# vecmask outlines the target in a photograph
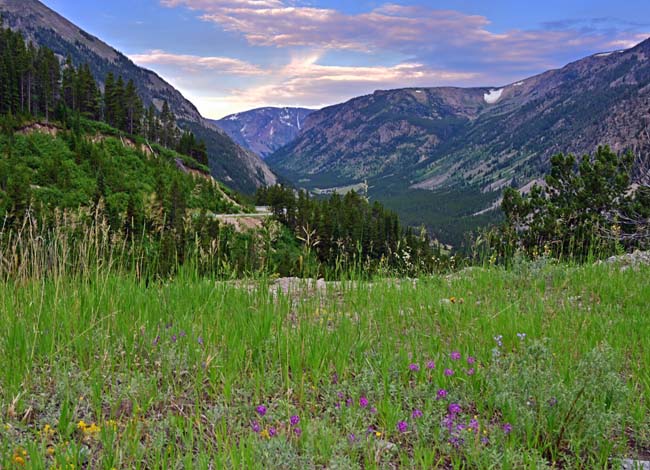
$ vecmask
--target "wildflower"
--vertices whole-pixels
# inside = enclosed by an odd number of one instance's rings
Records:
[[[405,421],[401,421],[397,423],[397,428],[400,433],[405,433],[408,429],[408,425]]]
[[[558,401],[557,398],[553,397],[548,401],[548,406],[551,407],[555,406],[556,405]]]
[[[371,406],[370,411],[372,414],[376,414],[378,411],[376,407],[372,407]]]
[[[359,400],[359,406],[363,408],[367,407],[369,403],[368,399],[364,396],[361,396]]]
[[[267,408],[263,405],[259,405],[256,409],[256,411],[259,415],[263,417],[267,412]]]
[[[416,363],[412,363],[409,365],[409,369],[414,372],[417,372],[421,369],[420,368],[419,364]]]
[[[454,375],[454,371],[451,369],[447,368],[446,370],[445,368],[444,375],[446,376],[450,376]]]
[[[344,398],[344,394],[341,392],[337,392],[337,396],[339,399],[343,399]]]
[[[277,433],[277,431],[275,427],[270,427],[268,431],[268,433],[270,437],[274,437]]]
[[[468,427],[469,430],[474,431],[478,431],[479,427],[479,423],[475,416],[474,419],[470,420]]]
[[[89,426],[82,420],[80,420],[77,425],[77,428],[83,430],[87,428]]]
[[[159,343],[160,339],[160,338],[159,334],[153,341],[153,345],[155,346]]]
[[[49,456],[53,456],[55,453],[55,448],[51,446],[48,446],[46,450],[47,455]]]
[[[357,439],[354,433],[350,433],[348,437],[348,438],[350,442],[350,443],[354,443],[356,440]]]
[[[476,361],[475,357],[471,356],[470,355],[467,359],[467,363],[470,365],[473,365]]]
[[[467,375],[474,375],[475,371],[475,369],[473,368],[471,368],[466,371]]]
[[[412,413],[412,418],[416,419],[419,418],[423,416],[423,412],[419,409],[414,409]]]
[[[260,424],[256,421],[252,421],[251,426],[252,430],[256,433],[259,433],[261,429],[261,428]]]
[[[382,433],[378,431],[377,432],[376,430],[375,435],[377,438],[381,437]]]
[[[340,402],[336,402],[335,404],[335,408],[338,409],[340,409],[341,405]]]
[[[502,427],[503,431],[505,434],[509,434],[512,430],[512,425],[509,423],[505,423]]]
[[[483,445],[488,445],[489,443],[489,439],[486,437],[482,437],[481,440],[480,440]]]
[[[451,296],[449,299],[449,302],[453,304],[455,304],[457,299],[456,298],[455,296]]]
[[[457,351],[452,351],[454,352],[451,352],[450,356],[452,360],[459,360],[461,357],[461,353]]]
[[[300,417],[296,415],[292,416],[291,415],[290,422],[291,426],[296,426],[300,421]]]
[[[339,380],[339,377],[337,373],[335,371],[332,375],[331,379],[331,383],[335,385],[338,384]]]
[[[516,334],[520,341],[524,341],[526,337],[526,333],[518,333]]]
[[[202,336],[198,336],[197,341],[199,345],[203,345],[204,343],[203,337]]]
[[[426,363],[427,370],[428,369],[434,369],[435,367],[435,362],[432,360],[431,360]]]
[[[346,407],[348,407],[352,406],[353,401],[351,400],[353,399],[349,398],[346,401]]]
[[[296,436],[296,437],[300,437],[302,433],[302,432],[301,428],[297,427],[293,429],[293,431]]]
[[[448,392],[444,389],[439,389],[437,393],[438,400],[439,399],[443,399],[447,397]]]
[[[25,460],[22,456],[18,455],[14,455],[12,459],[14,463],[21,466],[25,465]]]
[[[270,439],[271,436],[268,430],[266,429],[265,429],[261,431],[260,436],[263,438]]]
[[[449,405],[448,409],[450,414],[453,415],[457,414],[461,412],[461,406],[455,403],[453,403]]]
[[[174,344],[177,340],[177,338],[176,334],[172,334],[171,339],[171,340]]]
[[[498,346],[501,347],[503,346],[502,340],[503,336],[502,335],[498,335],[494,337],[494,339]]]
[[[181,338],[186,337],[186,332],[183,330],[182,329],[179,335]]]

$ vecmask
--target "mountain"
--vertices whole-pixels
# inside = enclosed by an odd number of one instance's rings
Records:
[[[313,110],[302,108],[283,108],[265,107],[227,116],[221,120],[211,121],[222,129],[238,144],[265,158],[294,139],[302,129],[305,119]]]
[[[476,199],[469,215],[494,205],[497,192],[507,185],[523,188],[547,169],[550,156],[559,152],[580,154],[593,152],[599,144],[608,144],[616,151],[632,150],[638,155],[647,156],[650,149],[650,39],[631,49],[596,54],[565,66],[503,87],[453,88],[415,88],[381,91],[312,113],[296,139],[269,157],[267,161],[276,171],[308,188],[350,187],[368,180],[370,194],[390,205],[398,198],[400,213],[416,214],[423,220],[423,202],[433,207],[441,205],[431,191],[452,201],[450,194],[486,194],[484,200]],[[459,208],[466,217],[468,207]]]
[[[76,65],[87,63],[101,86],[107,74],[111,72],[116,76],[120,75],[127,81],[132,78],[139,94],[147,106],[152,103],[160,111],[165,100],[167,100],[178,121],[179,126],[188,129],[206,141],[212,175],[237,190],[252,192],[259,186],[276,183],[276,177],[258,156],[234,143],[224,132],[202,117],[194,105],[186,99],[175,89],[152,71],[139,67],[125,56],[100,40],[76,26],[37,0],[0,0],[0,16],[6,26],[19,31],[36,44],[49,47],[62,59],[70,55]]]

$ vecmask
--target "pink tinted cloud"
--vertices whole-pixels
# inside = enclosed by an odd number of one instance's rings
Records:
[[[253,76],[267,73],[255,65],[249,63],[238,59],[225,57],[204,57],[192,55],[175,54],[159,50],[152,50],[147,52],[139,54],[134,54],[129,56],[131,60],[140,65],[166,65],[175,66],[185,70],[194,71],[201,69],[209,70],[213,72],[227,74]]]
[[[299,6],[284,0],[162,0],[162,4],[169,7],[184,6],[201,12],[201,19],[218,24],[226,30],[240,33],[253,45],[284,47],[306,46],[324,49],[341,49],[371,52],[388,50],[416,57],[427,57],[439,53],[441,60],[464,56],[478,63],[524,64],[528,67],[542,67],[556,65],[553,59],[561,50],[564,54],[579,53],[585,50],[604,50],[620,44],[628,45],[642,36],[623,31],[617,33],[565,28],[530,30],[513,30],[495,34],[489,30],[490,20],[484,16],[467,14],[450,10],[439,10],[427,7],[387,4],[364,13],[351,15],[329,8]]]

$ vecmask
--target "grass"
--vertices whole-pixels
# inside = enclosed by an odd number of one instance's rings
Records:
[[[604,468],[619,457],[644,455],[650,445],[649,393],[650,333],[650,268],[622,271],[607,265],[570,266],[540,263],[521,265],[507,271],[499,268],[471,269],[450,276],[424,278],[417,282],[381,280],[331,286],[326,293],[302,290],[288,295],[272,293],[266,279],[237,284],[204,279],[186,272],[165,283],[146,285],[127,275],[100,271],[80,277],[55,276],[41,280],[5,280],[0,288],[0,468],[258,468],[436,468]],[[266,406],[264,416],[255,409]]]

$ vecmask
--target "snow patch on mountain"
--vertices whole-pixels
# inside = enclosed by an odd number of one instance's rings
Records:
[[[489,104],[494,104],[501,98],[504,88],[495,90],[493,89],[489,91],[490,92],[484,94],[484,100]]]

